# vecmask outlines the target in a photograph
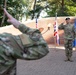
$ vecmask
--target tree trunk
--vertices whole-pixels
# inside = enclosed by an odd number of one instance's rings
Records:
[[[32,18],[33,20],[35,16],[36,4],[36,0],[34,1],[33,12]]]
[[[64,8],[64,0],[62,0],[62,11]]]
[[[64,0],[62,0],[62,4],[61,2],[62,7],[61,8],[63,14],[64,11]]]
[[[3,18],[0,26],[2,27],[5,19],[5,13],[3,13]],[[4,7],[6,10],[6,0],[4,0]]]

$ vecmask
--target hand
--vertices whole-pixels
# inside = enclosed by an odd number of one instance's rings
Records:
[[[64,20],[63,25],[66,25],[66,22]]]
[[[5,15],[6,15],[8,19],[7,22],[12,23],[10,24],[14,24],[12,25],[16,28],[18,28],[21,23],[17,20],[11,15],[9,14],[5,8],[3,9],[5,13]]]

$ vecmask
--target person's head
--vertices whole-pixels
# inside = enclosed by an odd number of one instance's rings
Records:
[[[70,23],[70,18],[66,18],[65,20],[67,24]]]

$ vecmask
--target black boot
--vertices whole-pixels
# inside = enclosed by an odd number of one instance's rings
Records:
[[[69,61],[69,58],[67,56],[65,60],[64,59],[65,62]]]
[[[70,62],[73,62],[72,58],[70,57],[68,58]]]

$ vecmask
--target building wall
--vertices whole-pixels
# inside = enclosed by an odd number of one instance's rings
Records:
[[[50,18],[46,18],[38,19],[38,24],[37,22],[38,28],[39,30],[39,28],[43,28],[45,29],[41,32],[43,37],[47,42],[49,44],[54,44],[55,43],[53,33],[54,33],[54,29],[53,26],[55,21],[55,17],[48,17]],[[11,25],[9,26],[1,27],[0,29],[0,33],[6,32],[11,33],[14,35],[17,35],[22,33],[17,29],[16,29]],[[36,28],[36,25],[35,20],[30,20],[32,21],[28,21],[24,22],[25,25],[32,28]],[[61,44],[65,43],[64,42],[64,38],[63,37],[64,35],[64,31],[60,30],[59,29],[60,43]],[[57,19],[58,25],[63,22],[64,22],[64,21],[66,17],[58,17]],[[76,17],[70,17],[71,19],[71,23],[73,23],[74,22],[74,18]],[[48,30],[48,27],[50,23],[50,30]]]

